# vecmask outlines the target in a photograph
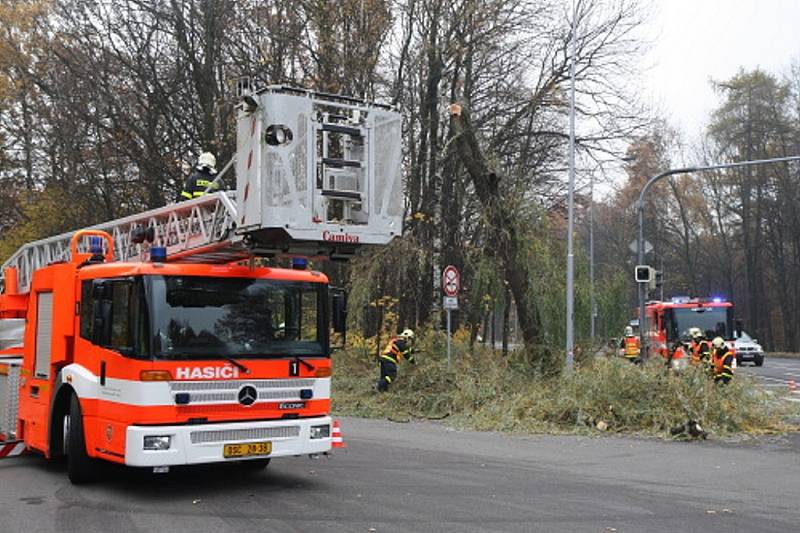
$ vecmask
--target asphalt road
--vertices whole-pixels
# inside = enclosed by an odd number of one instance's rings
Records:
[[[749,363],[745,363],[737,369],[737,373],[757,375],[767,389],[780,390],[789,390],[791,380],[794,380],[796,388],[792,395],[793,400],[800,401],[800,359],[795,359],[771,357],[767,354],[763,367],[756,367]]]
[[[292,458],[274,461],[266,471],[248,475],[233,465],[187,469],[159,475],[115,468],[104,483],[79,487],[71,486],[62,467],[53,466],[36,456],[0,461],[0,532],[124,533],[133,532],[372,532],[501,532],[566,531],[573,532],[800,531],[800,435],[733,444],[713,442],[688,443],[608,437],[601,438],[536,436],[526,437],[452,430],[435,423],[401,423],[343,418],[343,434],[348,447],[329,459]]]

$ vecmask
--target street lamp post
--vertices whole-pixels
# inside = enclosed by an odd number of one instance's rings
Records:
[[[576,4],[573,0],[572,9],[570,48],[570,121],[569,144],[569,161],[568,210],[568,251],[567,255],[566,306],[566,370],[571,372],[574,362],[574,256],[573,243],[574,221],[575,157],[575,85],[576,13]]]
[[[639,196],[637,207],[638,211],[638,233],[637,250],[638,264],[643,265],[645,260],[644,241],[644,205],[645,195],[652,185],[663,178],[673,175],[690,173],[702,171],[754,166],[759,165],[795,161],[800,161],[800,155],[777,158],[747,161],[732,163],[673,169],[663,172],[648,179]],[[647,358],[647,350],[645,332],[646,321],[645,316],[645,283],[638,283],[639,317],[639,333],[642,358]]]
[[[590,184],[590,198],[589,221],[589,259],[590,295],[590,338],[593,343],[596,335],[596,302],[594,278],[594,215],[594,201],[593,197],[594,191],[594,176],[592,176]]]

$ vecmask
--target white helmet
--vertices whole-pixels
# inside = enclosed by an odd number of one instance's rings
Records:
[[[712,343],[715,348],[721,348],[725,343],[723,339],[723,338],[718,336],[713,339]]]
[[[632,336],[633,334],[633,330],[631,326],[626,326],[625,331],[625,336]]]
[[[199,156],[198,161],[198,166],[207,168],[211,170],[215,170],[216,166],[216,158],[212,153],[208,152],[204,152]]]
[[[410,329],[406,329],[399,335],[402,337],[406,339],[407,340],[413,341],[415,337],[415,333]]]
[[[702,337],[702,332],[701,328],[693,327],[689,329],[688,333],[691,338],[695,338]]]

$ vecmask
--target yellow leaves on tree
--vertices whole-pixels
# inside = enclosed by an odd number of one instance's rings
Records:
[[[0,262],[3,262],[19,248],[26,243],[65,232],[75,226],[75,214],[65,209],[63,192],[54,187],[42,192],[32,192],[22,195],[20,199],[23,216],[19,223],[5,231],[0,239]]]
[[[34,37],[35,21],[47,12],[50,2],[43,0],[0,0],[0,47],[0,104],[14,94],[20,82],[18,72],[28,68],[31,60],[30,54]]]

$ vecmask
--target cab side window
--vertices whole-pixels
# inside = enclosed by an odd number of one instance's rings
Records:
[[[96,345],[117,351],[127,356],[146,354],[146,322],[143,316],[144,309],[139,293],[140,285],[131,279],[101,279],[84,281],[81,286],[80,336]]]
[[[116,350],[133,349],[132,334],[132,320],[136,315],[131,316],[133,309],[130,303],[133,284],[126,281],[116,281],[112,283],[111,288],[110,338],[108,340],[108,346]]]
[[[94,303],[92,287],[92,280],[82,281],[81,288],[80,321],[80,337],[89,341],[93,341],[93,320],[95,303]]]

